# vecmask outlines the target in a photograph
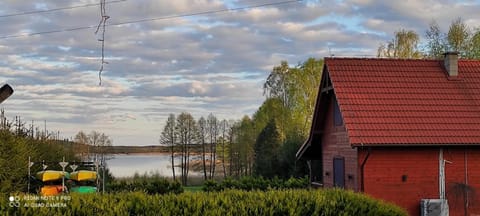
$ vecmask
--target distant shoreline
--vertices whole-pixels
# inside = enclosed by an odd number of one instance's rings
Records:
[[[75,144],[75,149],[83,149],[83,152],[99,153],[112,154],[126,154],[124,155],[133,154],[141,154],[146,155],[150,154],[155,155],[159,155],[170,154],[171,150],[170,146],[153,145],[147,146],[110,146],[94,147],[82,144]],[[192,154],[197,154],[202,152],[201,145],[190,145],[189,147]],[[175,152],[179,152],[181,147],[175,146]]]
[[[169,155],[169,153],[167,152],[133,152],[129,153],[107,153],[110,155]]]
[[[104,151],[108,154],[166,154],[169,152],[169,148],[166,146],[156,146],[150,145],[152,146],[111,146],[105,147]]]

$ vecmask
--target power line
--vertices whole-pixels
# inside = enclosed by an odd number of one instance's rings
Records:
[[[93,4],[89,4],[81,5],[66,7],[56,8],[52,9],[40,10],[30,11],[15,13],[10,14],[0,15],[0,18],[12,17],[17,16],[28,15],[41,13],[45,13],[57,11],[74,9],[78,8],[82,8],[95,6],[100,5],[100,3],[97,3]],[[114,1],[105,2],[106,4],[113,3],[117,3],[126,1],[128,0],[112,0]]]
[[[159,20],[176,19],[174,18],[190,17],[195,16],[212,14],[228,12],[244,10],[269,6],[281,5],[299,2],[303,0],[288,0],[290,1],[285,1],[269,3],[254,5],[235,8],[214,10],[176,15],[152,18],[148,18],[136,20],[120,22],[108,24],[105,26],[117,26],[121,25],[138,23],[155,21]],[[5,39],[22,37],[26,37],[38,35],[58,33],[63,32],[67,32],[95,28],[99,25],[90,25],[92,26],[87,26],[71,28],[62,29],[46,31],[29,33],[21,34],[0,36],[0,39]]]

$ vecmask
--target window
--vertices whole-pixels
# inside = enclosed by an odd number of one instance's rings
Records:
[[[336,99],[334,99],[334,125],[337,126],[341,126],[343,125],[343,121],[339,107],[338,103]]]

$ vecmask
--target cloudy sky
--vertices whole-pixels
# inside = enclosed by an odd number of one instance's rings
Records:
[[[264,100],[262,84],[272,67],[285,60],[294,65],[311,57],[320,58],[331,55],[340,56],[374,57],[379,44],[392,38],[394,31],[403,28],[417,31],[422,37],[430,22],[435,19],[445,33],[453,19],[460,17],[471,27],[480,27],[480,2],[471,0],[459,1],[446,0],[430,1],[337,0],[333,1],[241,0],[214,0],[107,0],[106,12],[110,17],[107,22],[105,37],[105,67],[102,77],[102,86],[99,86],[98,72],[101,64],[101,36],[94,33],[100,20],[99,0],[77,0],[73,1],[47,0],[26,1],[2,0],[0,4],[0,83],[9,83],[15,90],[15,94],[0,105],[5,108],[8,119],[13,120],[17,115],[41,128],[46,120],[48,131],[59,131],[62,137],[71,138],[80,130],[86,131],[97,130],[105,133],[113,139],[114,145],[144,145],[157,144],[168,113],[190,112],[197,118],[213,113],[220,119],[239,119],[244,115],[252,115]]]

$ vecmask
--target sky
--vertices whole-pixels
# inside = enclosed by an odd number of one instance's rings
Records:
[[[28,123],[43,129],[45,124],[48,131],[59,131],[61,137],[71,139],[80,131],[98,131],[110,136],[114,145],[156,145],[168,115],[189,112],[197,119],[212,113],[220,119],[240,119],[245,115],[252,115],[265,99],[262,86],[270,71],[283,60],[294,66],[312,57],[318,59],[332,55],[343,57],[375,57],[378,45],[392,39],[395,31],[401,28],[416,31],[423,38],[430,23],[435,19],[443,32],[448,31],[448,27],[454,19],[461,17],[469,27],[480,27],[480,1],[464,0],[415,1],[351,0],[320,1],[256,0],[174,0],[106,0],[105,10],[108,17],[104,40],[104,69],[102,73],[102,85],[99,85],[99,71],[101,64],[101,34],[95,34],[96,27],[101,20],[99,0],[78,0],[74,1],[42,0],[31,1],[1,0],[0,8],[0,83],[9,83],[16,92],[0,105],[9,120],[19,116]]]

